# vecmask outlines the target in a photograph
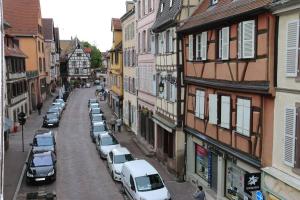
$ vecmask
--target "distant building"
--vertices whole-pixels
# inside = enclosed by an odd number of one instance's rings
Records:
[[[60,64],[59,59],[59,42],[57,42],[59,36],[58,30],[59,32],[58,28],[54,28],[54,24],[53,19],[49,18],[44,18],[42,19],[43,27],[43,33],[45,41],[45,61],[47,77],[47,84],[48,92],[54,92],[59,80],[59,68]]]
[[[75,39],[67,40],[62,40],[60,41],[61,49],[61,54],[62,62],[64,62],[65,72],[64,71],[62,75],[67,75],[67,80],[69,81],[73,80],[77,80],[81,82],[87,82],[90,78],[91,80],[91,66],[90,57],[91,49],[89,48],[84,48],[77,37],[73,38]]]

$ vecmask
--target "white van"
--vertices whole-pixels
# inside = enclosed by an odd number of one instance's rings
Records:
[[[121,175],[122,188],[129,198],[133,200],[171,200],[170,194],[167,189],[160,176],[156,169],[145,160],[135,160],[133,161],[125,162],[123,165]]]

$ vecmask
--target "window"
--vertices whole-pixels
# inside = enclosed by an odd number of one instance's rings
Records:
[[[197,174],[205,180],[208,181],[208,150],[204,147],[197,144],[195,144],[195,170],[196,174]]]
[[[169,41],[169,52],[173,52],[173,37],[174,33],[173,35],[174,31],[172,30],[170,30]]]
[[[169,53],[170,51],[169,47],[170,45],[169,46],[170,38],[169,40],[170,36],[170,31],[168,31],[170,30],[166,31],[166,39],[165,37],[166,45],[166,53]]]
[[[148,9],[150,13],[153,9],[152,8],[152,0],[148,0]]]
[[[231,108],[231,101],[230,96],[221,96],[221,127],[225,128],[230,129],[230,124],[231,126],[230,122]]]
[[[81,57],[82,55],[82,53],[77,53],[77,57]]]
[[[170,6],[171,8],[173,4],[173,0],[170,0]]]
[[[254,42],[255,38],[255,21],[253,20],[249,20],[251,21],[246,21],[239,23],[238,32],[238,57],[241,58],[254,58],[255,46]]]
[[[142,0],[142,9],[143,17],[145,14],[145,2],[146,4],[145,0]]]
[[[41,73],[43,69],[42,62],[42,58],[39,58],[39,69]]]
[[[195,116],[201,119],[204,119],[204,114],[205,98],[205,92],[200,90],[197,90],[196,93],[196,101],[195,112]]]
[[[201,35],[201,60],[206,60],[207,58],[207,32],[202,32]]]
[[[196,35],[196,60],[201,60],[201,34],[197,34],[199,35]]]
[[[86,66],[87,64],[87,62],[85,61],[83,61],[83,66]]]
[[[230,31],[229,27],[225,27],[220,30],[219,31],[219,41],[218,45],[219,49],[219,58],[223,60],[228,60],[229,58],[229,37]]]
[[[38,50],[40,53],[41,49],[41,45],[39,40],[38,42]]]
[[[138,35],[138,52],[141,52],[141,37],[139,32]]]
[[[43,70],[46,71],[46,67],[45,58],[43,58]]]
[[[211,0],[211,5],[214,5],[218,3],[218,0]]]
[[[209,122],[210,124],[214,124],[216,125],[218,121],[218,115],[217,111],[218,105],[218,98],[216,94],[209,94]]]
[[[115,53],[115,64],[118,64],[118,52],[117,51],[113,52]]]
[[[72,61],[72,66],[75,67],[76,65],[76,61]]]
[[[286,55],[285,62],[286,66],[285,67],[286,77],[296,77],[297,75],[298,62],[299,36],[299,21],[297,20],[293,21],[289,21],[287,24],[286,37],[287,37],[286,42]]]
[[[189,35],[189,60],[192,61],[194,57],[193,54],[193,35]]]
[[[138,18],[141,18],[141,3],[142,2],[138,1]]]
[[[237,118],[236,131],[241,134],[246,136],[250,137],[250,128],[251,110],[251,102],[250,100],[238,98],[237,101]]]
[[[42,41],[42,51],[44,54],[44,43]]]
[[[162,14],[164,7],[164,3],[161,3],[160,11]]]
[[[142,37],[142,52],[146,52],[146,32],[144,29]]]
[[[148,29],[147,40],[147,52],[150,53],[151,51],[151,33],[150,29]]]
[[[155,37],[154,39],[155,41],[154,40],[155,52],[153,53],[158,54],[159,52],[159,35],[157,34],[156,33],[154,37]]]
[[[79,74],[79,69],[77,68],[75,68],[74,74]]]

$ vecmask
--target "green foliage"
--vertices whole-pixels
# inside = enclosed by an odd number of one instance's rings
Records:
[[[97,69],[95,68],[101,69],[103,67],[102,64],[102,58],[100,50],[95,46],[90,44],[89,42],[83,42],[83,47],[87,48],[91,48],[91,67]]]

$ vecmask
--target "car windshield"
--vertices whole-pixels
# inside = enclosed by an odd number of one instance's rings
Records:
[[[91,104],[92,103],[97,103],[97,100],[95,99],[90,99],[89,103]]]
[[[62,99],[56,99],[56,102],[60,103],[64,103],[64,100]]]
[[[100,115],[93,115],[92,120],[93,121],[102,121],[102,116]]]
[[[52,166],[53,164],[52,158],[51,155],[47,154],[49,155],[34,155],[34,157],[32,161],[32,166],[35,167],[48,166]]]
[[[101,145],[104,146],[115,145],[119,144],[117,140],[113,137],[109,136],[105,136],[107,137],[102,137],[101,140]]]
[[[149,175],[135,178],[137,189],[137,190],[142,192],[144,191],[148,191],[160,189],[164,187],[164,185],[159,175],[157,174],[151,174],[153,175]]]
[[[54,113],[49,113],[51,114],[47,114],[46,118],[49,119],[57,119],[57,115]]]
[[[99,108],[99,104],[97,104],[93,103],[92,105],[91,103],[91,108]]]
[[[93,114],[97,114],[98,113],[99,115],[100,111],[100,108],[93,108],[92,111]]]
[[[94,132],[102,132],[107,130],[105,126],[106,125],[97,125],[93,127]]]
[[[52,137],[37,137],[35,140],[35,144],[38,146],[51,146],[53,145],[53,141]]]
[[[116,164],[120,164],[125,162],[134,160],[131,154],[125,154],[123,155],[115,155],[114,158],[114,163]]]
[[[48,112],[50,113],[53,112],[59,112],[59,111],[57,107],[54,107],[50,108]]]

